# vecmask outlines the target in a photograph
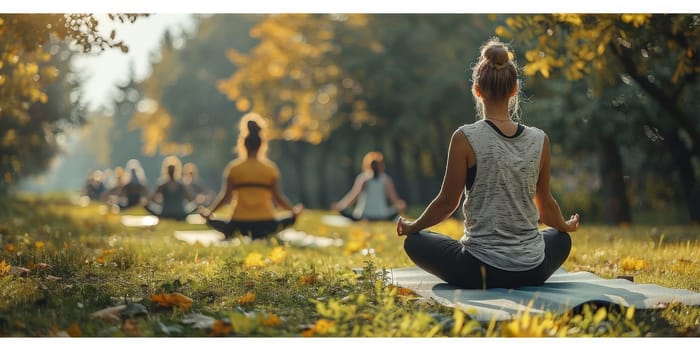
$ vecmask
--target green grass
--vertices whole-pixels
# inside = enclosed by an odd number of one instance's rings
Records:
[[[378,337],[419,336],[700,336],[700,308],[673,304],[656,310],[612,310],[585,308],[578,314],[527,316],[511,321],[479,323],[458,311],[424,300],[387,285],[383,269],[410,265],[392,223],[361,223],[344,228],[323,225],[321,217],[328,212],[307,210],[299,219],[296,228],[314,235],[341,238],[346,242],[342,247],[304,248],[286,246],[272,239],[227,247],[191,245],[173,238],[173,231],[181,229],[206,229],[202,226],[163,220],[154,228],[127,228],[120,224],[118,215],[107,213],[97,203],[81,208],[60,196],[0,198],[0,325],[0,335],[17,337],[38,336],[238,336],[273,337],[322,336],[374,336]],[[700,292],[700,246],[697,239],[700,228],[675,226],[590,227],[584,221],[582,229],[573,235],[574,251],[564,266],[568,271],[586,270],[608,278],[633,274],[635,282],[656,284]],[[91,317],[92,313],[121,304],[127,304],[113,320]],[[176,293],[186,296],[192,301],[162,306],[152,296],[167,296]],[[435,230],[457,237],[461,230],[461,223],[452,219]],[[24,277],[2,272],[1,266],[27,267],[31,271]],[[138,208],[122,214],[146,214]],[[358,276],[352,268],[365,268]]]

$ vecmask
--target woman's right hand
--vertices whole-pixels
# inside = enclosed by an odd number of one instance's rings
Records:
[[[304,209],[304,208],[303,204],[299,203],[292,208],[292,212],[295,217],[299,215]]]

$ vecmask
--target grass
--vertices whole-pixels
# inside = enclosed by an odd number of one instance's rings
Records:
[[[658,336],[700,336],[700,308],[673,304],[654,310],[610,310],[585,307],[577,313],[536,316],[525,315],[512,321],[479,323],[458,310],[449,309],[386,283],[384,269],[411,265],[391,223],[362,223],[342,228],[324,225],[321,217],[328,212],[306,210],[295,227],[310,234],[344,239],[343,247],[302,248],[285,245],[273,239],[226,247],[191,245],[173,238],[174,230],[206,229],[202,226],[164,220],[154,228],[130,228],[120,225],[119,216],[105,211],[99,203],[80,208],[62,196],[0,198],[0,318],[0,335],[16,337],[53,336],[115,337],[124,336],[241,336],[264,337],[334,336],[346,337],[511,336],[623,337]],[[584,223],[582,229],[573,235],[574,249],[564,266],[569,271],[586,270],[607,278],[632,274],[636,283],[652,283],[700,292],[700,247],[697,227],[670,226],[590,227]],[[452,219],[434,229],[457,237],[461,232],[461,222]],[[140,208],[122,214],[142,215]],[[365,269],[359,275],[352,270],[360,267]],[[23,276],[17,268],[27,268]]]

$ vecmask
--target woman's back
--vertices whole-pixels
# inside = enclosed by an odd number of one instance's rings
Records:
[[[279,177],[279,171],[277,167],[273,162],[266,160],[261,160],[253,158],[242,160],[237,160],[231,163],[227,177],[229,184],[233,185],[237,192],[236,203],[231,219],[240,220],[268,220],[274,218],[274,212],[272,196],[272,187]]]
[[[472,255],[496,267],[513,271],[530,269],[541,262],[544,257],[544,244],[538,232],[538,213],[533,201],[539,176],[540,162],[544,140],[544,132],[534,127],[525,127],[522,132],[511,137],[505,136],[486,121],[482,120],[475,123],[466,125],[461,128],[474,152],[476,163],[476,175],[472,187],[466,191],[466,199],[463,205],[463,211],[465,218],[465,234],[461,241]]]
[[[357,205],[353,214],[358,217],[373,218],[381,218],[385,217],[391,213],[391,208],[388,203],[386,189],[387,174],[381,173],[378,177],[368,176],[364,183],[364,189],[358,200]]]
[[[178,181],[170,180],[161,185],[160,191],[162,195],[163,214],[178,214],[184,212],[184,204],[186,197],[184,185]]]

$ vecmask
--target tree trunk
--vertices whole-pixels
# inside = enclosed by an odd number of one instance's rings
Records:
[[[700,182],[696,178],[692,163],[692,155],[683,142],[678,136],[678,132],[669,132],[664,135],[664,141],[672,155],[673,160],[679,171],[681,183],[681,191],[684,195],[689,213],[690,222],[695,225],[700,224]]]
[[[602,186],[601,191],[604,198],[604,217],[606,224],[612,225],[627,224],[631,222],[629,203],[626,192],[622,168],[622,160],[616,140],[610,137],[601,137],[600,143],[600,147],[598,151],[598,156],[600,164],[600,174],[602,181]]]

